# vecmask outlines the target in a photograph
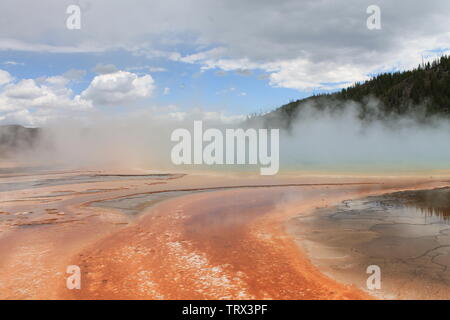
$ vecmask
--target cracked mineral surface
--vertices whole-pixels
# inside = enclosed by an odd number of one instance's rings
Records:
[[[346,200],[336,207],[317,210],[315,214],[308,216],[300,216],[293,219],[295,226],[291,228],[307,251],[312,261],[328,274],[346,283],[353,284],[366,290],[366,281],[369,276],[366,272],[368,265],[378,265],[381,269],[381,290],[368,290],[372,294],[382,298],[425,299],[450,299],[450,187],[428,190],[419,190],[399,192],[355,200]]]

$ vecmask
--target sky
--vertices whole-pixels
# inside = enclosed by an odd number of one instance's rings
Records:
[[[147,0],[39,0],[2,0],[0,4],[0,124],[21,124],[27,126],[44,126],[53,121],[68,119],[94,119],[99,115],[122,117],[131,114],[148,113],[162,114],[179,119],[193,112],[201,117],[210,117],[228,120],[240,119],[251,113],[267,112],[293,100],[324,92],[333,92],[381,72],[411,69],[421,62],[450,52],[450,2],[446,0],[379,0],[248,0],[244,1],[180,0],[151,1]],[[366,20],[373,14],[366,9],[373,4],[380,8],[380,29],[368,29]],[[74,5],[80,9],[79,28],[68,28],[75,12],[67,9]]]

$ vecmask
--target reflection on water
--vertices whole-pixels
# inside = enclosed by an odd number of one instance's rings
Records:
[[[412,209],[418,210],[424,215],[428,217],[438,217],[440,221],[444,221],[449,224],[450,218],[450,208],[446,207],[445,208],[439,207],[418,207],[414,205],[410,205]]]
[[[319,210],[312,216],[296,218],[293,222],[293,231],[297,236],[315,264],[334,277],[344,282],[354,284],[364,289],[367,278],[366,270],[369,265],[379,265],[382,273],[382,290],[374,293],[386,297],[394,295],[399,298],[421,299],[436,298],[450,299],[450,188],[438,188],[440,189],[399,192],[357,200],[349,200],[336,207]]]
[[[424,190],[403,192],[392,194],[402,201],[406,207],[412,210],[417,210],[425,216],[431,218],[436,217],[439,221],[448,223],[450,220],[450,188],[438,188],[440,189],[428,190]]]

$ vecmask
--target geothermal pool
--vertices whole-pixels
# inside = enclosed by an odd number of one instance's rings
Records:
[[[337,207],[332,207],[346,199],[354,199],[391,192],[448,186],[447,178],[397,178],[287,175],[273,178],[223,174],[148,174],[144,171],[33,171],[20,169],[0,172],[0,253],[2,260],[0,271],[0,298],[73,299],[77,298],[208,299],[228,298],[291,299],[363,299],[373,297],[407,297],[412,291],[423,297],[447,297],[447,242],[450,247],[450,227],[447,222],[449,189],[406,192],[343,202]],[[382,273],[382,291],[362,293],[367,278],[366,267],[373,264],[379,265]],[[83,271],[83,291],[69,292],[65,285],[67,265],[78,265]],[[289,231],[294,232],[304,250],[299,250]],[[353,290],[340,282],[357,286]]]
[[[79,175],[75,175],[44,179],[35,179],[28,181],[24,181],[4,182],[0,183],[0,192],[7,191],[11,191],[44,187],[59,186],[71,184],[90,183],[114,181],[127,180],[145,180],[149,179],[154,180],[165,180],[179,177],[181,175],[173,174],[147,174],[143,175],[129,174],[116,175],[114,174],[81,174]]]
[[[332,208],[318,209],[314,215],[295,217],[290,228],[307,252],[313,262],[329,275],[344,282],[365,289],[373,295],[383,298],[400,298],[423,299],[435,298],[450,299],[450,187],[430,190],[407,191],[369,197],[363,199],[343,201],[339,206]],[[381,290],[367,290],[366,281],[369,276],[366,272],[368,265],[378,265],[381,270]]]

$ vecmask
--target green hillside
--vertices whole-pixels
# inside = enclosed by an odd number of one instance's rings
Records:
[[[444,56],[431,63],[426,63],[413,70],[407,71],[381,74],[363,83],[359,83],[335,93],[318,95],[286,104],[262,117],[269,126],[276,124],[289,125],[300,109],[308,104],[320,110],[341,108],[350,101],[359,102],[359,118],[369,120],[376,118],[385,118],[406,115],[416,116],[422,119],[435,115],[450,117],[450,56]],[[370,98],[375,98],[378,103],[375,110],[369,105]]]

